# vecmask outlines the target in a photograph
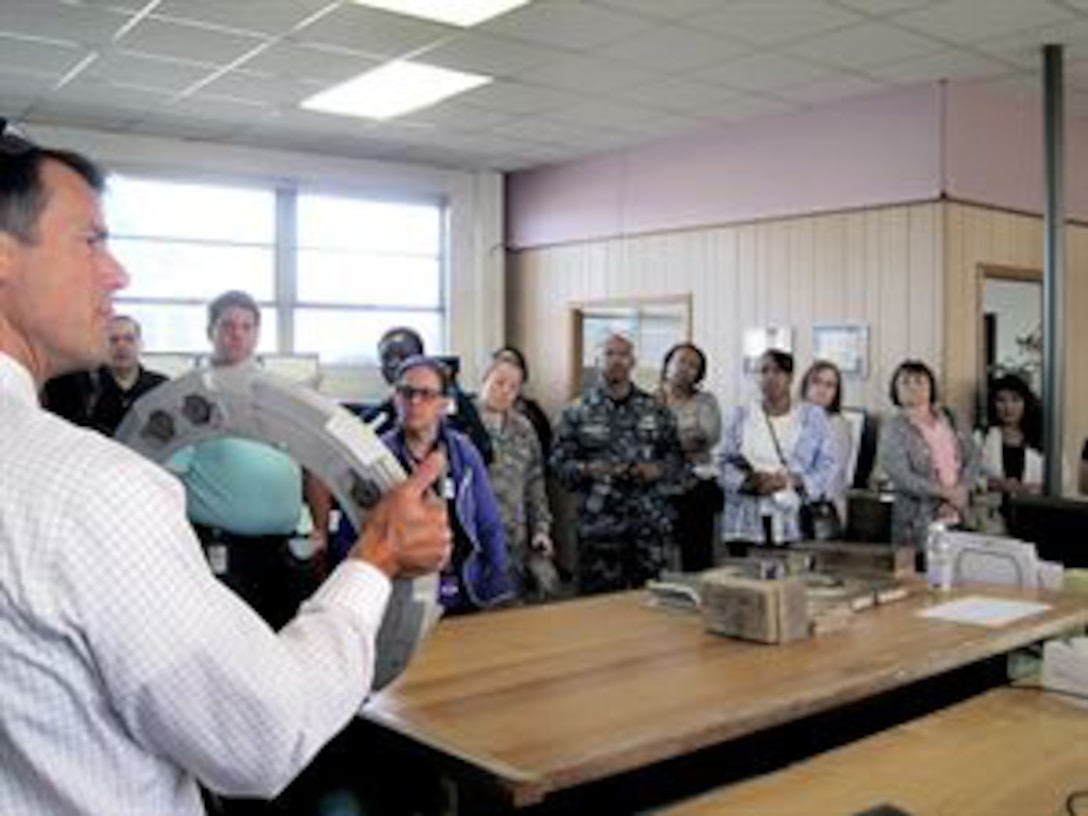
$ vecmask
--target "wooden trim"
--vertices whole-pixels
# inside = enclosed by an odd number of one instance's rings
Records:
[[[607,298],[568,302],[567,314],[570,322],[570,346],[572,355],[568,388],[568,399],[574,400],[581,392],[581,377],[585,343],[583,328],[583,314],[594,309],[637,309],[650,306],[681,306],[684,316],[683,339],[690,343],[692,339],[694,298],[692,292],[682,294]]]
[[[569,305],[573,312],[579,312],[594,308],[636,308],[649,305],[679,305],[687,307],[689,324],[688,333],[690,338],[690,323],[693,295],[689,293],[657,296],[643,296],[612,298],[594,299],[582,301],[571,301]]]
[[[684,234],[724,228],[739,228],[767,224],[858,213],[877,212],[882,210],[938,204],[951,200],[943,196],[857,206],[852,206],[768,215],[732,221],[708,222],[674,227],[654,228],[638,231],[625,231],[537,243],[521,246],[506,244],[504,248],[506,252],[515,255],[523,253],[559,248],[598,244],[605,241],[637,239],[645,237]]]
[[[977,269],[980,280],[984,278],[989,278],[1037,283],[1042,283],[1044,275],[1043,270],[1035,268],[1010,266],[985,263],[977,263]]]
[[[984,320],[985,310],[985,284],[987,279],[1043,284],[1043,270],[1030,267],[1019,267],[979,262],[976,266],[975,284],[976,288],[976,361],[978,384],[976,409],[980,418],[985,418],[989,376],[986,365]]]

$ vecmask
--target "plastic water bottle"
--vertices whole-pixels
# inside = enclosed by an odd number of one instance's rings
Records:
[[[951,551],[951,545],[948,539],[947,525],[943,522],[935,521],[929,525],[926,543],[926,565],[927,581],[930,588],[939,591],[947,591],[952,588],[953,580],[953,563]]]

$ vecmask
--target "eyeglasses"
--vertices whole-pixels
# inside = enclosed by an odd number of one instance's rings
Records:
[[[424,402],[431,402],[444,396],[441,390],[430,388],[419,388],[408,385],[398,385],[395,389],[395,394],[409,404],[417,400]]]
[[[36,145],[13,124],[8,119],[0,118],[0,153],[7,155],[16,156],[24,154],[36,149]]]

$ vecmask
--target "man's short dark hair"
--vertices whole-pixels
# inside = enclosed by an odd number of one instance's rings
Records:
[[[412,356],[424,355],[424,343],[422,337],[415,329],[404,326],[399,326],[387,330],[380,339],[378,345],[380,357],[384,356],[386,349],[394,346],[413,348]]]
[[[241,308],[253,314],[256,326],[260,325],[261,315],[259,307],[255,299],[246,292],[238,290],[231,290],[220,295],[208,304],[208,332],[212,331],[216,323],[225,311],[232,308]]]
[[[23,243],[36,242],[38,221],[47,203],[48,195],[42,176],[43,168],[48,161],[56,162],[80,176],[95,192],[102,193],[105,187],[105,174],[94,162],[82,155],[71,151],[41,148],[16,132],[6,120],[0,118],[0,232],[11,234]]]
[[[142,336],[142,327],[139,321],[133,316],[126,314],[115,314],[111,319],[111,324],[123,321],[132,325],[138,338]]]

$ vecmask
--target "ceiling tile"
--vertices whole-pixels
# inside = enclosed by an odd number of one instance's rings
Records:
[[[216,119],[203,119],[190,112],[176,113],[166,112],[153,115],[132,124],[129,129],[134,133],[175,139],[209,141],[226,141],[238,128],[238,122],[227,122]]]
[[[666,71],[682,72],[736,57],[751,51],[751,47],[723,35],[711,36],[692,29],[676,26],[662,26],[617,42],[598,52],[599,56],[634,63],[642,67],[650,67]]]
[[[200,87],[198,94],[244,99],[272,106],[296,106],[303,100],[323,89],[323,84],[310,81],[300,81],[243,71],[231,71]]]
[[[574,103],[580,96],[557,89],[513,81],[498,81],[467,92],[462,96],[464,100],[488,109],[517,114],[537,113]]]
[[[882,23],[873,22],[839,30],[790,45],[787,49],[793,54],[847,67],[859,68],[917,57],[943,50],[946,46],[938,41]]]
[[[459,99],[423,110],[404,118],[408,121],[426,123],[438,128],[450,128],[468,132],[484,130],[511,120],[514,114],[495,111],[471,105]]]
[[[562,108],[550,112],[548,118],[563,124],[587,125],[608,130],[623,130],[631,128],[644,130],[647,126],[659,121],[669,115],[661,110],[632,103],[619,103],[601,99],[592,99],[575,106]]]
[[[881,15],[933,5],[945,0],[836,0],[838,5],[868,14]]]
[[[786,112],[797,109],[797,105],[782,99],[750,94],[738,94],[723,100],[715,109],[709,109],[701,114],[700,118],[717,121],[742,121]]]
[[[141,84],[176,93],[205,77],[214,69],[210,66],[172,60],[158,59],[140,54],[114,50],[101,55],[84,73],[87,78],[96,80],[122,82],[138,79]]]
[[[575,146],[598,142],[603,139],[614,139],[617,134],[594,127],[573,125],[542,117],[526,117],[498,126],[491,131],[495,134],[515,139],[524,139],[562,145]]]
[[[963,51],[950,50],[921,58],[869,67],[865,72],[870,76],[891,83],[902,85],[916,84],[941,80],[983,78],[999,76],[1009,73],[1012,69],[1008,64]]]
[[[570,55],[562,60],[534,70],[522,78],[531,77],[532,81],[544,85],[588,93],[600,93],[649,82],[656,75],[624,63],[592,57]]]
[[[2,13],[0,17],[0,33],[10,32],[81,44],[93,48],[105,46],[111,42],[115,32],[131,19],[132,13],[106,8],[77,6],[52,0],[2,0]]]
[[[0,110],[4,111],[6,117],[18,123],[23,121],[38,96],[34,94],[22,92],[12,88],[4,87],[3,82],[6,76],[0,72]]]
[[[125,131],[136,121],[147,113],[117,108],[106,109],[100,103],[51,97],[46,100],[37,102],[25,115],[27,121],[39,124],[58,125],[112,131]]]
[[[796,103],[808,106],[875,93],[887,88],[886,84],[855,75],[841,74],[809,84],[776,90],[775,95]]]
[[[695,111],[713,107],[724,98],[730,96],[731,92],[716,84],[698,82],[680,78],[668,77],[648,84],[625,89],[612,97],[630,99],[645,105],[669,111]]]
[[[459,32],[457,28],[362,7],[349,2],[301,29],[290,37],[294,42],[325,44],[349,49],[356,52],[386,58],[402,57],[424,48],[432,46]]]
[[[0,70],[15,70],[48,75],[58,80],[86,56],[89,51],[77,45],[60,45],[30,40],[16,39],[0,34]]]
[[[56,79],[51,75],[27,70],[17,66],[7,66],[0,64],[0,94],[20,99],[35,98],[52,90]]]
[[[738,59],[695,73],[699,79],[739,89],[761,91],[813,82],[832,73],[832,69],[817,65],[809,61],[772,53]]]
[[[951,0],[942,4],[897,15],[892,18],[898,24],[950,42],[969,43],[1017,32],[1024,29],[1039,28],[1072,20],[1074,13],[1044,0]]]
[[[329,0],[164,0],[154,8],[153,17],[198,22],[245,31],[276,35],[287,33],[296,25],[310,18],[323,9],[333,9],[337,4]]]
[[[552,2],[538,2],[527,5],[482,24],[479,28],[486,32],[506,35],[569,50],[585,50],[596,49],[634,35],[649,28],[654,22],[645,18],[617,13],[606,8],[568,0],[556,0]]]
[[[172,118],[190,116],[201,122],[233,127],[245,124],[254,117],[262,115],[274,107],[259,100],[201,93],[174,100],[165,113]]]
[[[381,60],[356,53],[337,49],[280,42],[272,45],[244,62],[240,67],[257,72],[303,80],[311,80],[329,85],[341,82],[381,65]]]
[[[693,18],[688,24],[702,29],[723,32],[737,39],[763,46],[779,44],[861,22],[863,18],[852,12],[832,6],[822,0],[806,0],[802,2],[784,2],[772,0],[737,0],[716,11]]]
[[[637,134],[641,134],[640,142],[687,136],[707,130],[710,126],[704,116],[686,115],[671,113],[653,122],[653,126],[642,129],[636,126],[627,128],[628,131]]]
[[[79,77],[51,96],[43,108],[50,109],[55,105],[60,108],[75,105],[94,105],[100,108],[129,114],[134,118],[140,118],[168,103],[174,94],[164,90],[138,84],[142,78],[135,76],[130,77],[128,82],[111,82],[93,78],[85,75]]]
[[[497,36],[473,32],[466,33],[450,37],[418,54],[416,59],[428,64],[496,77],[508,77],[556,61],[565,55],[531,44]]]
[[[1047,44],[1060,44],[1064,46],[1064,55],[1067,60],[1088,59],[1088,19],[1080,19],[1061,25],[1023,31],[1010,35],[972,43],[972,49],[997,59],[1017,65],[1029,70],[1042,70],[1042,45]]]
[[[153,19],[144,19],[128,32],[119,43],[124,49],[142,52],[147,54],[213,63],[221,65],[230,63],[261,44],[264,40],[255,36],[179,23],[169,23]]]
[[[640,14],[667,20],[681,20],[706,11],[720,7],[722,0],[589,0],[592,4],[620,12]]]

